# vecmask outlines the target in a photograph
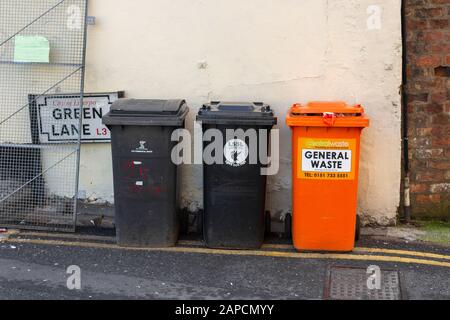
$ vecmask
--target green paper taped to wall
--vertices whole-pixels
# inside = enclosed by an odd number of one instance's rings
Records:
[[[15,39],[14,58],[14,62],[43,63],[49,63],[50,48],[49,41],[45,37],[39,36],[16,36]]]

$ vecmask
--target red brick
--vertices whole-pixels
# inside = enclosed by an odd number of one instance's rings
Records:
[[[429,0],[430,4],[438,4],[436,5],[443,4],[450,4],[450,0]]]
[[[431,103],[426,105],[425,109],[427,113],[433,114],[437,114],[442,112],[444,108],[443,109],[443,104],[434,102],[436,103]]]
[[[429,166],[430,168],[442,170],[450,170],[450,161],[446,160],[442,160],[444,161],[430,161]]]
[[[432,130],[434,129],[431,128],[418,128],[417,131],[417,135],[422,136],[420,137],[426,136],[430,136],[432,134]]]
[[[429,94],[427,93],[423,93],[419,94],[408,94],[408,98],[407,102],[427,102],[428,100]],[[411,104],[410,106],[412,106]]]
[[[445,92],[437,92],[439,93],[435,93],[431,94],[431,100],[432,102],[440,104],[445,102],[447,99],[447,93]],[[442,112],[442,107],[441,110]]]
[[[443,113],[435,115],[432,116],[432,124],[435,125],[445,125],[449,123],[450,123],[450,115]]]
[[[408,93],[417,93],[415,94],[434,92],[442,92],[446,90],[446,79],[444,79],[440,77],[429,77],[431,78],[423,79],[418,79],[410,83],[408,83]]]
[[[430,50],[429,51],[434,54],[438,54],[444,52],[449,52],[450,50],[450,44],[440,42],[442,43],[433,44],[430,46]]]
[[[427,0],[431,3],[429,4],[450,4],[450,0]]]
[[[408,19],[406,23],[406,27],[410,32],[414,30],[422,30],[427,28],[428,24],[426,20],[412,19]]]
[[[450,138],[446,137],[435,137],[432,139],[432,143],[431,146],[434,147],[446,147],[450,146]],[[449,162],[450,164],[450,159]]]
[[[442,60],[441,56],[437,55],[425,55],[427,56],[422,56],[417,58],[416,63],[417,66],[422,67],[435,67],[441,64],[441,60]]]
[[[434,18],[443,16],[445,11],[444,8],[440,7],[436,8],[424,8],[416,9],[415,12],[414,16],[417,18]]]
[[[450,26],[450,19],[446,19],[448,18],[444,19],[430,19],[428,22],[430,28],[435,29],[448,29]]]
[[[442,171],[424,171],[416,174],[416,181],[420,183],[421,182],[427,182],[434,181],[439,182],[437,181],[442,181],[444,174]]]
[[[425,41],[430,42],[432,42],[443,41],[444,37],[444,33],[441,31],[428,31],[430,32],[426,32],[423,37]]]
[[[431,128],[432,132],[431,130],[433,136],[440,137],[446,134],[447,128],[444,126],[435,126]]]
[[[426,184],[411,184],[410,187],[410,192],[413,193],[422,193],[426,192],[429,188],[430,187]]]
[[[440,195],[438,194],[433,194],[431,195],[417,195],[416,197],[416,201],[420,203],[439,203],[440,201]]]

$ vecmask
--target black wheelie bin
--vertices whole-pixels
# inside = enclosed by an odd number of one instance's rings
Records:
[[[198,112],[197,121],[201,122],[203,135],[210,129],[219,130],[223,137],[223,159],[218,163],[206,163],[205,158],[203,165],[204,202],[203,225],[204,240],[207,247],[214,248],[243,249],[253,249],[261,247],[264,242],[266,214],[265,208],[267,176],[261,174],[261,169],[266,165],[261,163],[259,155],[256,161],[250,159],[255,159],[253,152],[259,153],[261,133],[264,129],[267,134],[267,147],[269,143],[269,132],[278,120],[269,106],[263,103],[212,102],[203,106]],[[227,136],[227,130],[240,130],[247,134]],[[204,141],[203,146],[205,151],[210,142]]]
[[[171,137],[174,130],[184,127],[185,118],[189,110],[184,100],[155,100],[133,99],[120,99],[112,105],[109,113],[103,117],[103,122],[111,131],[113,172],[114,180],[115,220],[117,243],[122,246],[165,247],[175,245],[178,239],[179,230],[178,199],[178,169],[171,159],[171,152],[176,143],[171,141]]]

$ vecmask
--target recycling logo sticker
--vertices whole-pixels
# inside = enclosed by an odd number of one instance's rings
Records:
[[[224,150],[224,155],[226,160],[226,164],[231,166],[238,167],[244,165],[249,154],[249,149],[247,145],[244,140],[238,139],[233,139],[228,141],[225,145]]]

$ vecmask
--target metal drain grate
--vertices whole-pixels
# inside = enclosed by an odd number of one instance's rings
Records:
[[[361,268],[331,266],[329,270],[324,292],[324,299],[333,300],[402,300],[402,294],[400,282],[400,277],[398,271],[386,270],[381,270],[380,276],[381,284],[380,289],[369,289],[367,283],[370,274],[367,273],[367,269]]]

